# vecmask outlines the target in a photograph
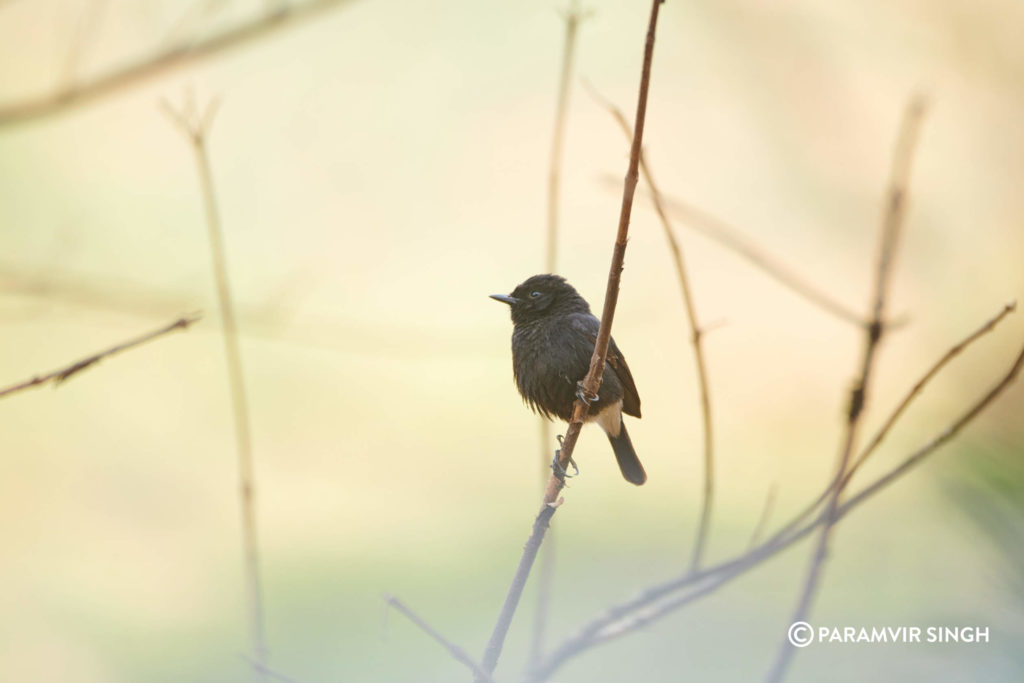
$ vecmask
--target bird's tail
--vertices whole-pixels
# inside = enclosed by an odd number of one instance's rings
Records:
[[[629,482],[639,486],[646,482],[646,474],[632,444],[623,421],[617,436],[608,435],[623,477]]]

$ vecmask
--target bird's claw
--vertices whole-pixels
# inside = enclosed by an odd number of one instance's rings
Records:
[[[592,394],[588,395],[583,386],[582,381],[578,381],[577,384],[576,398],[582,400],[588,407],[599,398],[597,394]]]
[[[579,474],[579,469],[574,460],[570,457],[568,462],[572,467],[574,473],[570,475],[560,462],[561,449],[556,450],[554,458],[551,464],[551,468],[557,477],[562,478],[560,479],[572,478]],[[559,435],[559,442],[561,446],[562,437]]]

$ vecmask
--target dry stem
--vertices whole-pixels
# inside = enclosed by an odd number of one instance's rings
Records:
[[[143,57],[139,60],[116,68],[82,83],[64,85],[55,92],[0,105],[0,127],[54,115],[84,105],[180,67],[200,61],[204,58],[254,41],[276,30],[313,17],[348,0],[309,0],[295,5],[284,5],[275,11],[266,13],[255,19],[197,42],[184,42]]]
[[[0,399],[21,391],[49,383],[59,385],[73,376],[106,358],[146,343],[175,330],[185,330],[200,319],[199,315],[182,316],[173,322],[156,330],[91,355],[68,366],[42,375],[38,375],[0,390]]]

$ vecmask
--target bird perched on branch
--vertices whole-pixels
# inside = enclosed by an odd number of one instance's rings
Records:
[[[514,329],[512,337],[513,371],[519,392],[532,409],[550,419],[556,417],[567,422],[571,420],[575,399],[581,395],[580,384],[588,372],[600,325],[587,303],[564,278],[550,273],[532,276],[516,287],[510,295],[495,294],[490,297],[509,305]],[[625,359],[612,338],[609,345],[602,381],[596,400],[590,400],[585,421],[598,423],[608,436],[623,476],[629,482],[641,486],[646,480],[646,475],[632,444],[622,418],[622,413],[637,417],[641,416],[639,395]]]

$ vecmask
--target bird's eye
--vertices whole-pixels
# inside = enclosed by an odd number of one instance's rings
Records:
[[[541,296],[541,293],[538,291],[534,291],[530,294],[531,298],[537,298]]]

